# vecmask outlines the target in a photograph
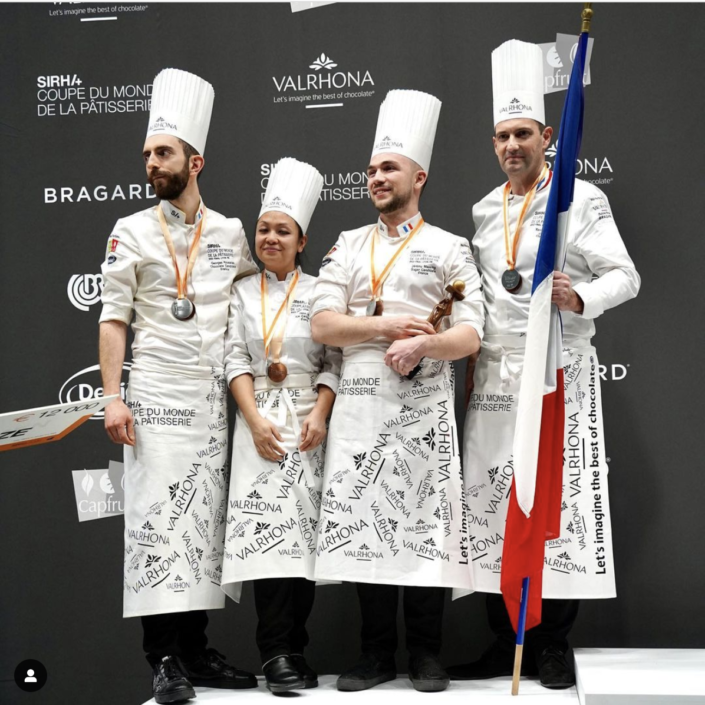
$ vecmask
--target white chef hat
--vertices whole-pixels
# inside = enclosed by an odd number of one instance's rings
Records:
[[[306,233],[313,213],[318,202],[324,181],[323,177],[315,167],[290,157],[279,159],[270,175],[262,207],[258,218],[267,212],[276,211],[284,213],[293,218],[300,227],[303,233]]]
[[[187,143],[203,156],[211,118],[214,99],[214,91],[212,85],[195,75],[178,69],[166,68],[154,78],[147,138],[157,134],[173,135]]]
[[[545,125],[544,93],[543,86],[543,53],[538,45],[510,39],[492,52],[492,74],[494,126],[505,120],[517,118],[531,118]]]
[[[391,90],[387,94],[380,107],[372,157],[382,153],[395,153],[410,158],[428,172],[430,164],[441,105],[441,101],[429,94],[414,90]]]

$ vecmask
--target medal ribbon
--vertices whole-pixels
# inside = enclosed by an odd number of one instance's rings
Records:
[[[272,343],[274,344],[274,361],[279,363],[285,328],[290,306],[290,299],[299,281],[299,271],[297,270],[291,280],[287,288],[285,298],[278,310],[272,322],[271,327],[267,325],[269,306],[268,286],[266,272],[263,272],[261,276],[261,307],[263,336],[265,351],[265,358],[269,359],[269,350]],[[281,321],[281,325],[277,325],[283,312],[286,312]]]
[[[423,226],[425,222],[422,217],[415,227],[394,253],[387,263],[379,277],[376,276],[375,261],[375,244],[378,232],[376,226],[372,236],[370,266],[371,294],[373,299],[378,299],[382,287],[398,258],[406,247]]]
[[[548,165],[545,164],[539,176],[525,197],[524,202],[517,224],[513,239],[510,246],[510,238],[508,216],[508,198],[511,187],[510,181],[505,185],[503,196],[503,211],[506,260],[509,270],[515,270],[516,256],[520,233],[524,218],[531,204],[538,189],[538,185],[545,179],[548,172]]]
[[[187,268],[182,279],[180,272],[173,243],[163,211],[160,203],[156,208],[160,224],[166,244],[172,259],[176,275],[177,293],[177,298],[182,299],[186,298],[188,281],[194,267],[198,252],[198,246],[205,224],[207,212],[204,204],[199,210],[200,220],[193,240],[188,251],[188,259]]]

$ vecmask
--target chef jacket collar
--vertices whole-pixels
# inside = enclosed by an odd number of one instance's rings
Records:
[[[186,214],[167,200],[161,200],[161,206],[164,214],[169,225],[176,224],[184,225],[187,227],[192,227],[193,225],[198,223],[203,216],[205,209],[203,202],[201,201],[196,216],[194,224],[186,225]]]
[[[397,235],[402,239],[408,236],[413,230],[422,218],[420,211],[410,219],[402,223],[396,227],[396,235],[389,235],[389,228],[385,225],[380,217],[377,224],[378,231],[383,237],[392,239],[397,242]]]
[[[267,278],[268,282],[272,283],[276,283],[279,281],[276,274],[265,269],[264,268],[264,272]],[[288,283],[294,275],[297,270],[301,276],[302,271],[300,266],[297,266],[295,270],[293,270],[287,274],[285,279],[283,283]]]

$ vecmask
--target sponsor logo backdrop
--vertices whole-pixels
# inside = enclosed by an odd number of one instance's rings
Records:
[[[364,179],[381,99],[391,88],[414,88],[437,94],[443,104],[423,212],[428,221],[468,238],[472,236],[471,206],[503,180],[492,149],[490,50],[512,37],[546,44],[547,121],[557,127],[581,4],[330,4],[299,13],[290,4],[114,5],[59,3],[1,7],[0,42],[9,58],[0,67],[1,200],[3,216],[1,301],[4,327],[0,388],[3,411],[95,397],[103,393],[96,365],[101,261],[115,220],[157,203],[145,179],[141,156],[154,74],[169,65],[205,76],[215,86],[216,98],[201,184],[205,202],[218,212],[242,218],[250,237],[272,165],[284,155],[314,163],[325,177],[325,190],[312,224],[303,268],[313,274],[340,232],[375,220]],[[702,335],[694,319],[702,305],[702,205],[694,198],[693,159],[702,149],[695,101],[681,100],[692,85],[699,85],[705,50],[692,31],[705,22],[703,5],[607,5],[596,8],[582,154],[575,171],[603,189],[644,282],[640,298],[602,316],[596,338],[604,400],[618,599],[584,603],[572,640],[579,646],[704,647],[705,619],[698,590],[705,578],[701,560],[705,526],[697,505],[703,495],[702,462],[694,439],[701,437]],[[114,497],[89,469],[75,487],[71,472],[122,460],[121,450],[109,443],[99,419],[59,443],[1,454],[0,529],[3,539],[1,668],[7,673],[28,654],[45,662],[50,674],[42,702],[59,704],[73,698],[76,673],[88,689],[112,677],[120,686],[100,689],[104,703],[137,702],[150,694],[138,620],[122,620],[122,520],[77,522],[77,498],[93,480],[92,492]],[[359,621],[353,586],[320,587],[311,621],[310,661],[322,672],[338,672],[357,656]],[[257,670],[254,606],[249,586],[241,604],[211,615],[210,641],[239,665]],[[489,637],[480,594],[447,606],[443,658],[447,663],[478,656]],[[14,684],[0,683],[0,701],[15,702]],[[463,366],[458,366],[458,412],[462,420]],[[423,525],[407,539],[424,545]],[[355,544],[354,551],[365,558],[368,547]],[[121,482],[109,476],[116,494]]]

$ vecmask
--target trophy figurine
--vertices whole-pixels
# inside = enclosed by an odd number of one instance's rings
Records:
[[[443,318],[451,314],[453,303],[464,299],[465,282],[461,280],[456,280],[445,289],[449,294],[436,304],[433,309],[427,320],[433,327],[437,333],[442,322]],[[404,378],[411,380],[417,375],[421,368],[422,359],[417,366],[408,373]]]

